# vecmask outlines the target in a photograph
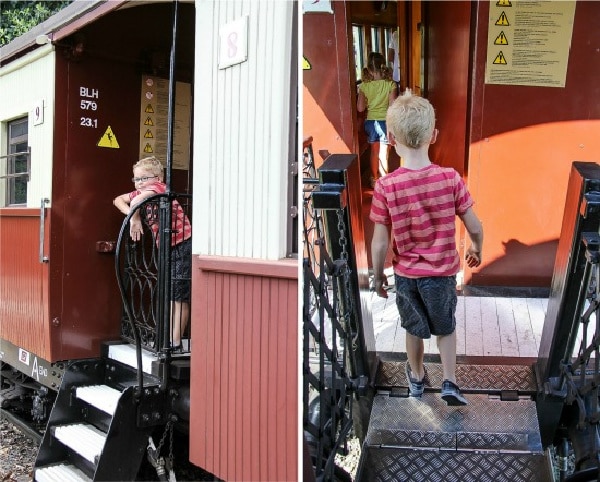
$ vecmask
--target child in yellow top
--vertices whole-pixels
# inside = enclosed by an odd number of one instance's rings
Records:
[[[379,177],[386,174],[388,169],[388,156],[389,146],[387,136],[386,115],[388,107],[397,97],[397,85],[392,79],[392,71],[387,67],[385,59],[382,54],[373,51],[369,56],[367,66],[363,71],[363,78],[358,90],[357,109],[360,113],[367,110],[367,115],[364,126],[371,148],[370,156],[371,188]]]

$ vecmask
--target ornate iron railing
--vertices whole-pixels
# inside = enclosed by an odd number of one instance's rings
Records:
[[[600,380],[600,166],[596,163],[575,161],[572,166],[568,184],[562,227],[558,244],[550,295],[540,343],[538,359],[534,366],[538,383],[537,411],[542,444],[556,446],[560,464],[560,480],[571,481],[598,480],[600,461],[600,433],[598,427],[600,421],[599,392]],[[574,470],[570,476],[569,461],[574,455]]]
[[[171,193],[152,195],[135,207],[124,220],[119,236],[116,253],[116,272],[123,303],[123,316],[121,326],[122,338],[154,353],[169,351],[171,347],[171,330],[174,323],[182,321],[173,319],[171,302],[173,283],[192,283],[189,277],[182,278],[174,275],[180,271],[172,263],[171,242],[162,242],[163,239],[169,240],[176,234],[175,211],[180,210],[189,218],[191,213],[191,196]],[[129,229],[130,221],[137,211],[140,216],[143,233],[138,241],[131,240]],[[191,341],[181,347],[181,352],[189,351]]]
[[[579,324],[574,324],[580,335],[580,342],[575,356],[566,358],[561,367],[561,382],[557,385],[563,387],[566,404],[577,406],[577,419],[572,421],[569,433],[571,441],[575,449],[575,473],[579,473],[580,480],[589,480],[582,478],[585,471],[595,480],[600,466],[600,434],[598,430],[600,419],[599,397],[600,393],[600,236],[594,232],[583,232],[582,243],[585,250],[585,268],[578,298],[577,310],[579,314]]]
[[[320,209],[315,209],[312,198],[318,187],[311,142],[307,140],[304,145],[303,188],[304,249],[303,270],[303,379],[304,387],[303,394],[304,432],[311,454],[316,480],[334,480],[334,474],[342,472],[335,465],[335,454],[347,452],[346,441],[352,426],[352,396],[356,389],[356,382],[350,378],[348,371],[348,352],[345,348],[351,346],[351,332],[349,324],[349,308],[352,304],[348,291],[350,271],[347,259],[332,260],[328,253],[325,240],[327,235]],[[338,229],[344,230],[344,217],[340,211]],[[347,236],[342,236],[343,242],[348,242]]]

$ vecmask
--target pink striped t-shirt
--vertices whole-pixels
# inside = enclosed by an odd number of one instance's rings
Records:
[[[172,203],[172,233],[171,245],[174,246],[191,237],[191,225],[189,220],[183,209],[177,200],[173,200]],[[158,227],[158,218],[156,210],[148,206],[147,209],[147,214],[151,229],[156,237],[157,244],[159,239]],[[166,185],[162,182],[155,182],[150,185],[145,187],[145,190],[161,194],[166,192]],[[138,190],[136,190],[129,193],[129,197],[130,201],[142,192]]]
[[[393,268],[396,274],[411,278],[431,276],[450,276],[458,273],[460,264],[455,239],[456,214],[463,214],[473,205],[473,201],[462,179],[456,170],[432,164],[419,170],[411,170],[401,167],[377,181],[375,186],[370,214],[370,220],[377,224],[392,225]]]

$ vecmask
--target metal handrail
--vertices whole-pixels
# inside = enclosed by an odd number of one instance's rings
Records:
[[[347,281],[349,274],[347,259],[332,259],[327,251],[325,227],[320,211],[312,205],[313,188],[318,184],[312,153],[312,144],[306,141],[304,146],[303,193],[304,224],[303,297],[303,428],[311,455],[316,481],[333,480],[335,469],[335,455],[346,450],[347,437],[353,425],[352,412],[352,397],[358,385],[349,375],[348,367],[349,353],[352,342],[351,335],[345,316],[348,305]]]
[[[176,199],[191,198],[189,194],[163,193],[150,196],[134,207],[124,220],[119,233],[115,258],[116,276],[122,300],[124,313],[121,328],[122,338],[135,344],[138,369],[138,388],[143,388],[143,373],[141,361],[142,349],[159,354],[168,360],[171,352],[169,333],[170,327],[171,259],[172,213],[172,204]],[[139,241],[135,242],[130,239],[129,230],[130,221],[137,211],[141,216],[143,232]],[[166,238],[170,242],[159,242]]]

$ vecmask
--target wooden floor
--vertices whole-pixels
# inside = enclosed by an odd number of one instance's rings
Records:
[[[524,357],[537,357],[548,302],[548,298],[515,298],[484,296],[473,296],[459,295],[456,313],[457,329],[457,356]],[[394,353],[405,353],[405,331],[401,326],[395,302],[395,293],[391,290],[387,299],[381,298],[372,293],[372,312],[377,352]],[[436,338],[425,340],[425,354],[439,354],[436,344]]]

